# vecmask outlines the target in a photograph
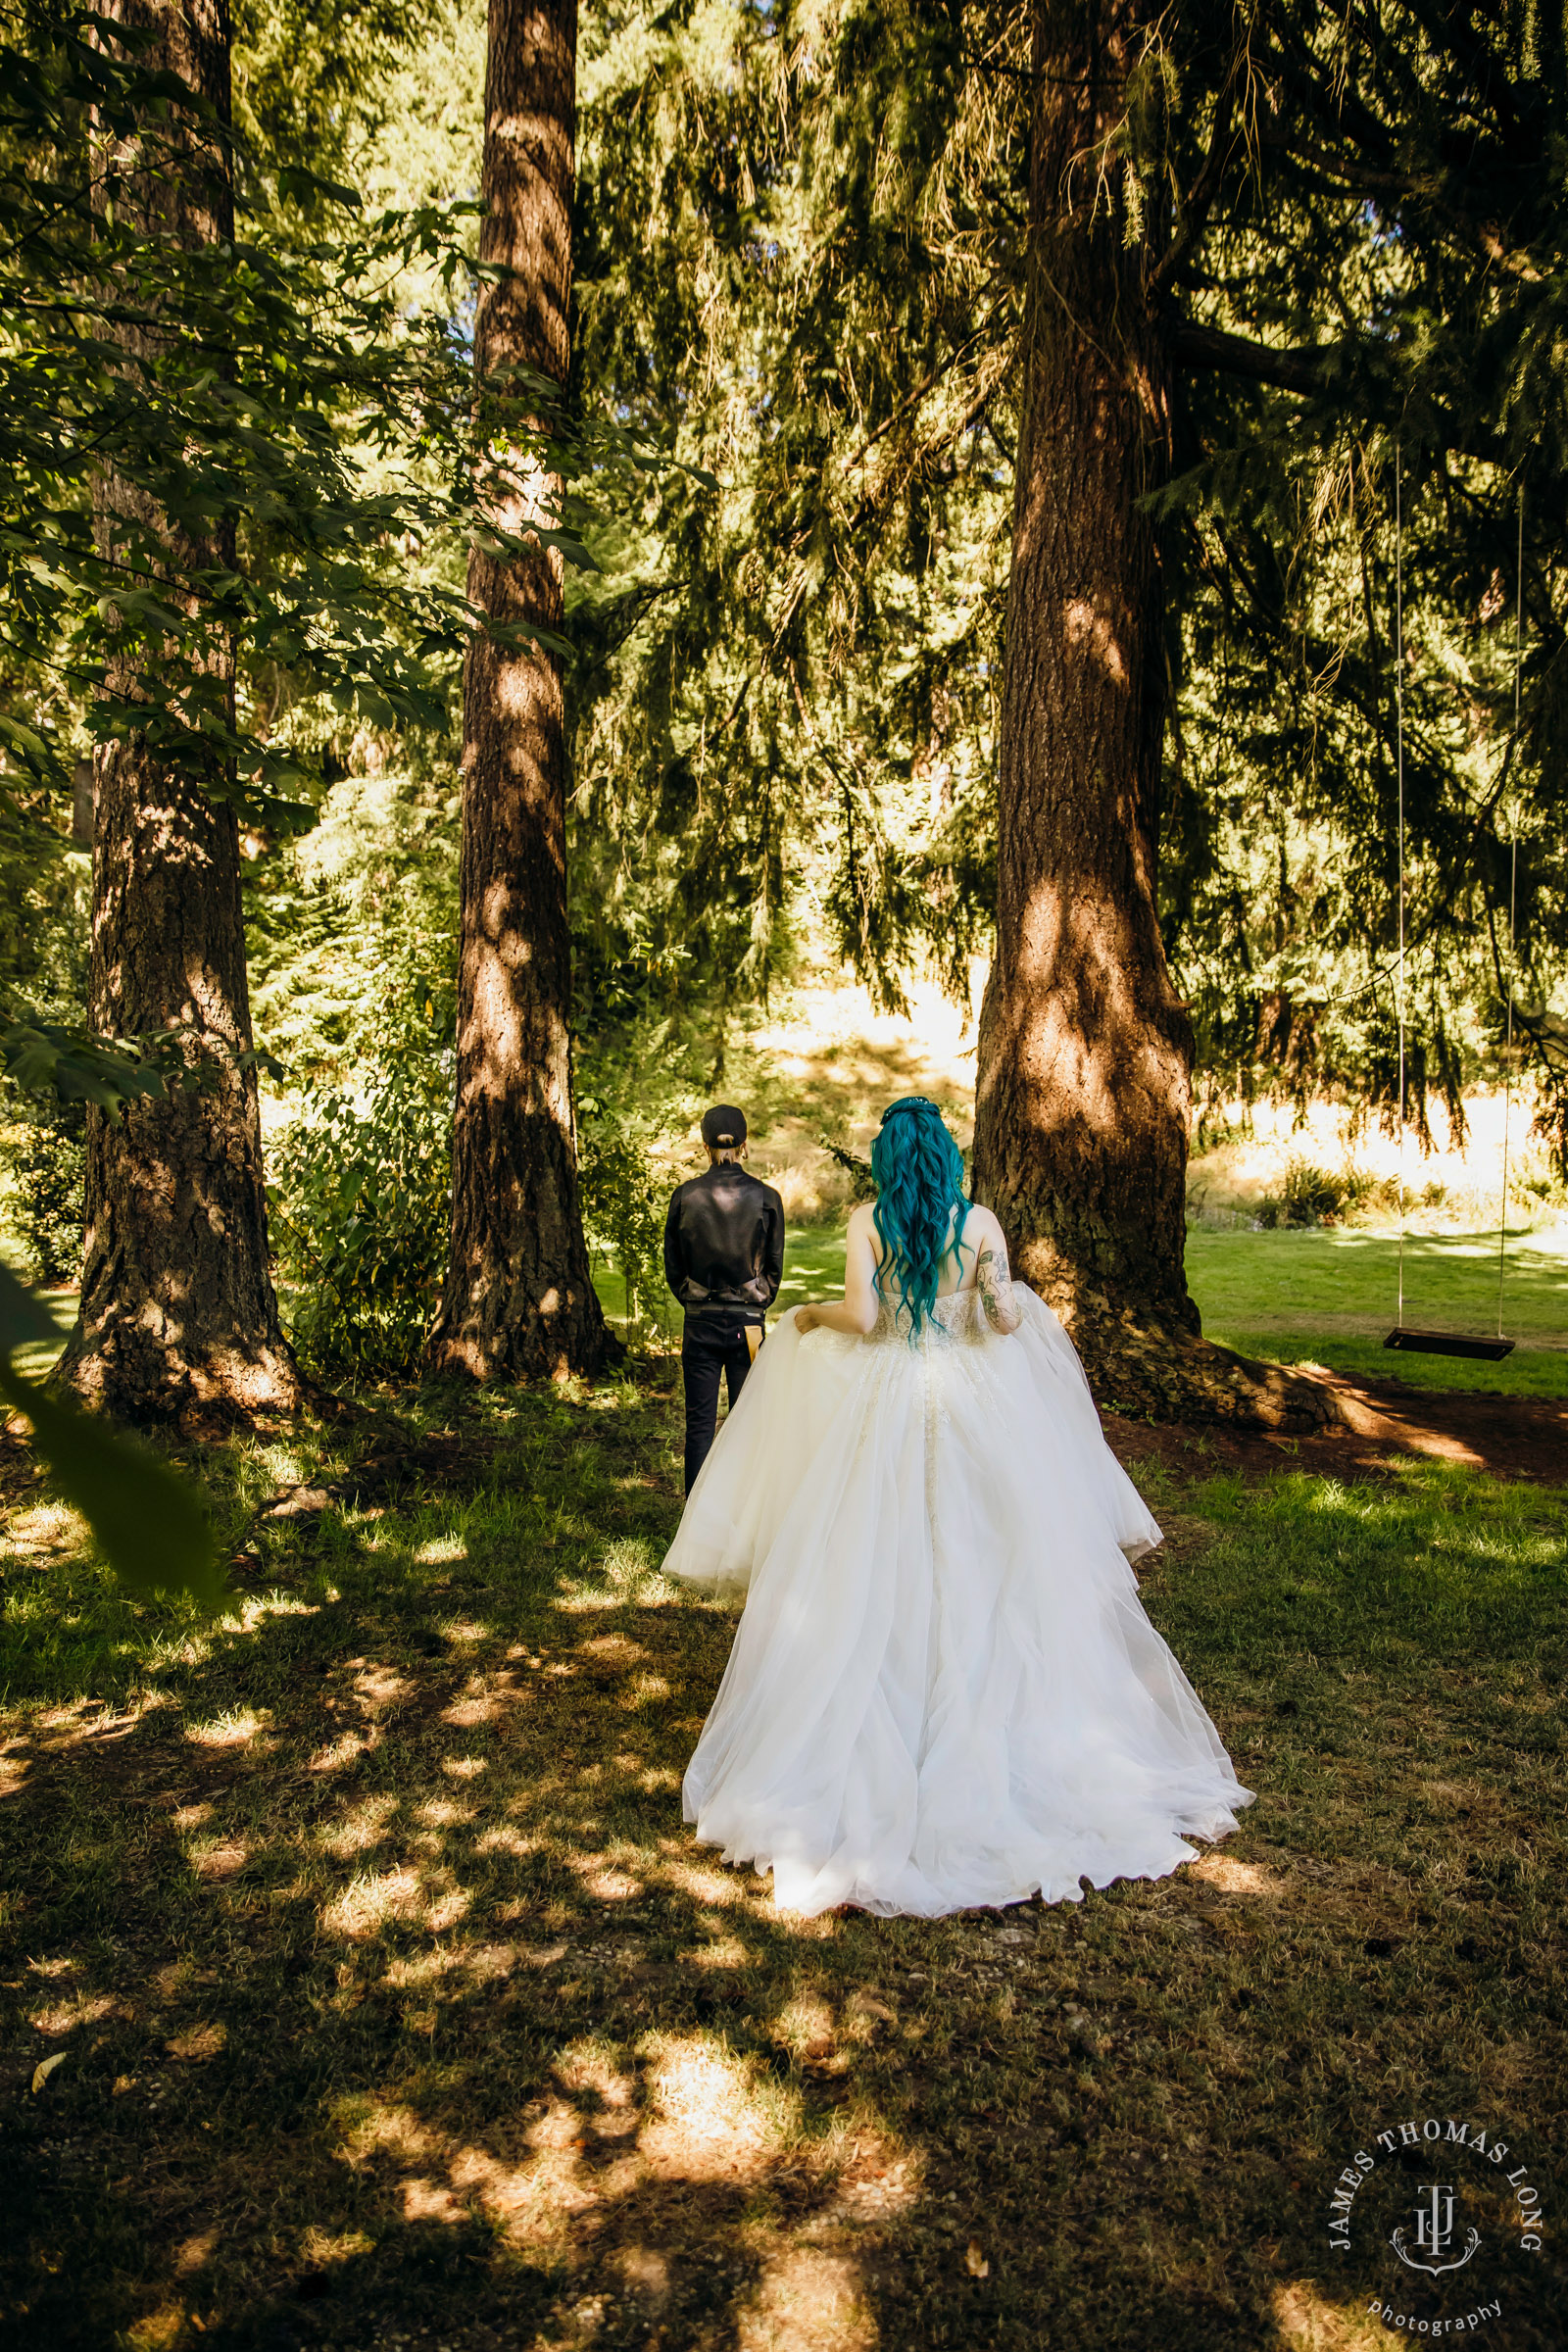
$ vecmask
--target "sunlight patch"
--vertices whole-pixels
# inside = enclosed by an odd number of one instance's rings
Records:
[[[186,2318],[182,2305],[167,2305],[135,2322],[126,2332],[125,2340],[132,2352],[164,2352],[183,2341],[186,2333]]]
[[[316,1751],[309,1760],[307,1769],[314,1774],[333,1773],[350,1767],[376,1742],[373,1736],[369,1738],[351,1732],[345,1732],[331,1744]]]
[[[863,2296],[859,2265],[853,2257],[813,2246],[787,2247],[768,2261],[752,2305],[740,2314],[736,2340],[740,2352],[867,2352],[879,2342],[879,2330]]]
[[[359,2165],[378,2154],[426,2163],[439,2154],[444,2144],[443,2136],[427,2128],[409,2108],[368,2103],[368,2112],[363,2113],[346,2131],[342,2153],[351,2164]],[[357,2108],[367,2103],[356,2100],[344,2104]]]
[[[581,1879],[585,1891],[598,1901],[618,1902],[636,1899],[645,1891],[643,1883],[602,1855],[571,1856],[571,1864]]]
[[[509,1825],[503,1824],[484,1832],[475,1843],[475,1851],[480,1854],[504,1852],[517,1858],[525,1858],[539,1850],[540,1840],[524,1834]]]
[[[112,1995],[104,1994],[90,1996],[82,1994],[70,2001],[32,2012],[28,2021],[36,2031],[51,2036],[59,2036],[113,2016],[129,2016],[133,2013],[124,2007]]]
[[[746,1947],[736,1936],[728,1936],[683,1951],[679,1954],[680,1964],[708,1970],[733,1970],[746,1967],[751,1959]]]
[[[193,1870],[202,1878],[221,1881],[237,1875],[249,1858],[249,1848],[243,1840],[228,1838],[196,1840],[187,1850]]]
[[[269,1713],[238,1707],[202,1723],[186,1725],[183,1736],[188,1742],[214,1748],[221,1748],[253,1744],[261,1741],[270,1720]]]
[[[1361,2313],[1348,2313],[1325,2300],[1310,2281],[1298,2281],[1277,2287],[1272,2298],[1275,2321],[1282,2335],[1295,2352],[1367,2352],[1367,2348],[1387,2343],[1390,2337],[1379,2322]]]
[[[662,1874],[665,1883],[699,1903],[716,1907],[726,1907],[736,1901],[741,1891],[738,1882],[731,1876],[719,1870],[666,1858]]]
[[[460,2223],[466,2216],[450,2188],[423,2177],[406,2179],[401,2184],[403,2219],[408,2223],[434,2222],[450,2225]]]
[[[396,1669],[385,1665],[374,1664],[364,1667],[355,1677],[354,1691],[362,1706],[372,1714],[378,1709],[409,1695],[414,1688],[412,1682]]]
[[[1221,1854],[1205,1854],[1189,1866],[1187,1875],[1227,1893],[1277,1896],[1284,1892],[1284,1883],[1264,1866],[1246,1862]]]
[[[640,2137],[640,2152],[657,2177],[667,2180],[716,2180],[754,2177],[762,2169],[770,2136],[750,2070],[705,2037],[691,2036],[666,2041],[652,2073],[653,2113]]]
[[[466,1755],[443,1759],[441,1769],[449,1776],[460,1779],[467,1779],[479,1774],[487,1769],[486,1759]]]
[[[831,2009],[818,1993],[808,1989],[790,2002],[780,2013],[775,2028],[776,2037],[797,2055],[815,2061],[823,2060],[833,2051],[837,2039],[834,2016]]]
[[[352,1806],[339,1822],[318,1832],[318,1844],[338,1859],[347,1860],[385,1839],[391,1820],[398,1808],[397,1796],[380,1795]]]
[[[453,1533],[427,1542],[413,1554],[415,1562],[419,1565],[442,1565],[466,1560],[468,1556],[466,1537]]]
[[[372,2252],[374,2241],[363,2231],[353,2230],[332,2235],[313,2225],[303,2232],[299,2249],[302,2267],[317,2269],[366,2256]]]
[[[202,2023],[194,2026],[167,2041],[165,2046],[170,2055],[184,2062],[197,2063],[208,2061],[220,2054],[227,2043],[227,2028],[220,2023]]]
[[[11,1515],[6,1541],[0,1546],[0,1553],[14,1556],[23,1552],[83,1544],[87,1540],[86,1523],[74,1511],[61,1503],[39,1504]]]
[[[440,1720],[453,1728],[466,1729],[486,1724],[495,1718],[504,1700],[516,1698],[518,1694],[511,1685],[509,1677],[497,1683],[473,1676],[459,1698],[441,1711]]]
[[[596,2041],[590,2040],[572,2045],[562,2054],[557,2067],[558,2079],[567,2090],[590,2091],[612,2107],[624,2107],[631,2103],[636,2088],[634,2080],[622,2072],[607,2048]]]
[[[422,1915],[424,1907],[423,1891],[418,1874],[404,1868],[387,1873],[369,1873],[359,1878],[322,1911],[322,1926],[330,1933],[353,1939],[364,1937],[392,1921],[412,1922]]]

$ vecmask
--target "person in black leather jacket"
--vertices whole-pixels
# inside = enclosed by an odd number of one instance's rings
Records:
[[[780,1194],[751,1175],[741,1164],[748,1131],[744,1114],[732,1105],[715,1105],[705,1114],[700,1128],[710,1161],[707,1172],[680,1185],[671,1200],[663,1238],[666,1283],[686,1312],[681,1355],[685,1397],[685,1485],[688,1494],[714,1441],[720,1377],[725,1377],[732,1410],[760,1341],[766,1311],[777,1295],[783,1271],[784,1216]]]

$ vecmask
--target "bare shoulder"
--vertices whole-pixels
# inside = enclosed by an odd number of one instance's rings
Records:
[[[875,1202],[862,1202],[854,1208],[848,1221],[847,1242],[869,1237],[874,1247],[875,1237],[874,1216]]]
[[[963,1238],[966,1245],[978,1250],[989,1250],[1005,1253],[1005,1239],[1000,1222],[993,1211],[980,1204],[972,1204],[969,1209],[965,1221]]]

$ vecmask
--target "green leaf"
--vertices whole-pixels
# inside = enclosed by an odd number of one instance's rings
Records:
[[[203,1505],[192,1486],[144,1447],[17,1373],[8,1353],[0,1357],[0,1393],[31,1422],[36,1448],[62,1496],[84,1517],[117,1578],[133,1592],[183,1592],[208,1612],[217,1613],[231,1601],[218,1564],[212,1533]]]
[[[21,1347],[36,1341],[46,1341],[57,1337],[54,1322],[29,1292],[4,1264],[0,1262],[0,1354],[8,1355]]]

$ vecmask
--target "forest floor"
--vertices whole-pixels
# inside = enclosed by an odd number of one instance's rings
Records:
[[[723,1667],[732,1616],[665,1585],[657,1566],[679,1512],[675,1367],[656,1358],[632,1380],[577,1396],[381,1398],[358,1421],[202,1452],[243,1605],[219,1625],[119,1598],[18,1446],[4,1451],[0,1978],[0,2307],[17,2352],[618,2346],[695,2352],[910,2352],[922,2346],[1340,2352],[1394,2340],[1365,2308],[1403,2277],[1400,2316],[1432,2309],[1386,2242],[1431,2167],[1382,2158],[1375,2133],[1433,2115],[1499,2132],[1534,2184],[1568,2132],[1568,1810],[1564,1761],[1568,1490],[1375,1433],[1295,1446],[1115,1427],[1169,1541],[1140,1572],[1146,1603],[1200,1689],[1256,1799],[1236,1837],[1166,1881],[934,1923],[777,1914],[763,1883],[696,1847],[680,1819],[679,1777]],[[1503,2174],[1465,2175],[1500,2309],[1484,2341],[1538,2352],[1564,2341],[1568,2285],[1554,2234],[1538,2257],[1508,2252]],[[1331,2252],[1328,2199],[1355,2149],[1379,2156],[1352,2254]],[[1416,1437],[1457,1399],[1404,1399]]]

